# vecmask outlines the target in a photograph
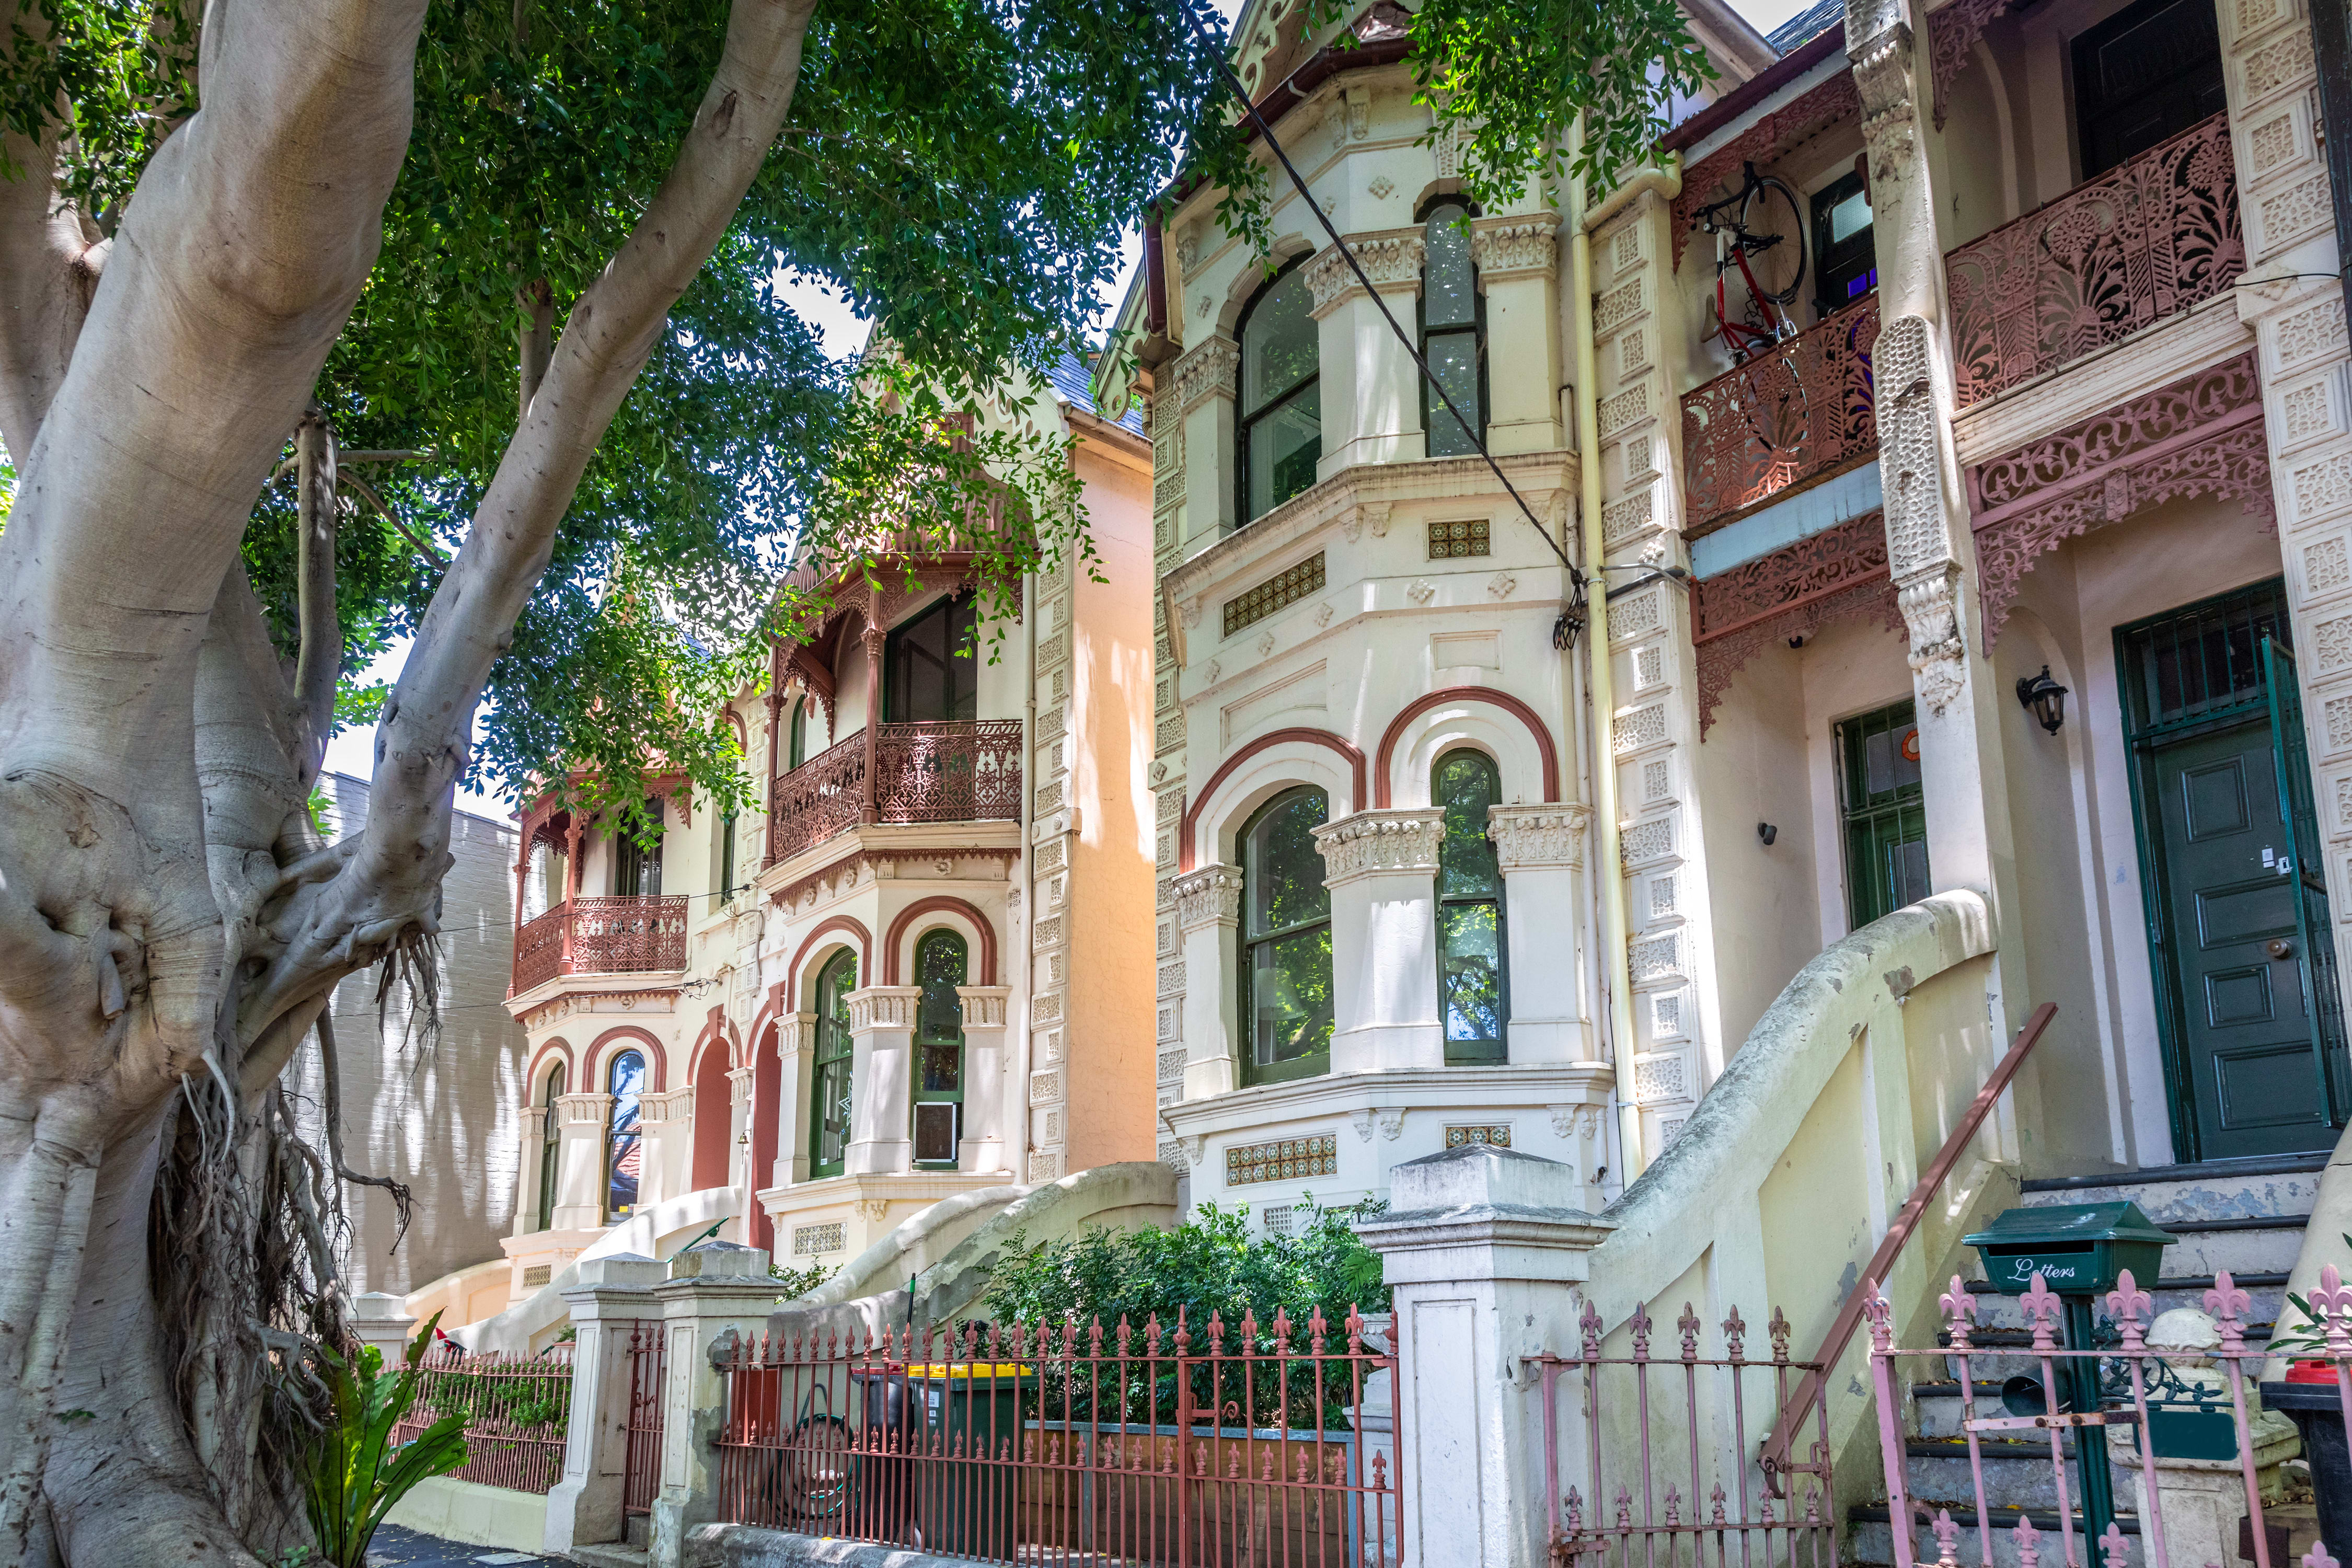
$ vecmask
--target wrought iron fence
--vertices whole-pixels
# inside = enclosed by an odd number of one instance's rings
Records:
[[[871,811],[871,820],[887,824],[1017,820],[1020,815],[1022,722],[1016,720],[904,722],[880,724],[872,736],[872,773],[868,777],[867,735],[861,731],[774,780],[771,837],[771,859],[787,859],[857,825]]]
[[[1953,324],[1957,403],[1963,407],[2069,362],[2222,292],[2244,270],[2245,258],[2227,114],[2219,114],[1949,254],[1946,266]]]
[[[688,897],[675,896],[575,898],[525,924],[516,934],[511,992],[518,994],[563,973],[617,973],[665,972],[685,968]]]
[[[513,952],[512,993],[521,994],[552,979],[561,973],[570,912],[564,905],[560,905],[518,928]]]
[[[1769,1325],[1769,1360],[1752,1359],[1747,1352],[1748,1327],[1735,1307],[1719,1326],[1719,1353],[1702,1354],[1703,1324],[1687,1303],[1676,1325],[1680,1343],[1663,1354],[1652,1354],[1653,1320],[1638,1306],[1629,1324],[1629,1352],[1604,1356],[1601,1319],[1588,1302],[1577,1355],[1529,1358],[1540,1372],[1551,1562],[1559,1568],[1673,1568],[1676,1564],[1770,1568],[1774,1564],[1827,1565],[1836,1557],[1828,1417],[1818,1405],[1801,1482],[1777,1497],[1769,1477],[1752,1460],[1753,1438],[1789,1401],[1798,1380],[1815,1366],[1789,1358],[1790,1325],[1777,1310]]]
[[[1198,1342],[1187,1325],[1022,1324],[882,1335],[769,1338],[740,1343],[726,1367],[727,1404],[719,1445],[721,1518],[1005,1563],[1121,1563],[1141,1568],[1238,1568],[1246,1563],[1382,1568],[1397,1561],[1399,1479],[1385,1437],[1363,1434],[1356,1418],[1370,1380],[1396,1363],[1364,1344],[1362,1320],[1351,1313],[1338,1338],[1317,1312],[1301,1336],[1284,1314],[1263,1327],[1246,1313],[1236,1327],[1213,1315]]]
[[[464,1415],[467,1464],[452,1473],[456,1479],[520,1491],[546,1494],[562,1474],[572,1383],[572,1366],[568,1354],[529,1358],[487,1355],[449,1358],[421,1368],[417,1396],[405,1418],[394,1427],[394,1444],[411,1442],[430,1424],[451,1413]]]
[[[866,738],[862,732],[852,735],[776,778],[772,790],[771,859],[784,860],[858,824],[866,797]]]
[[[876,803],[878,821],[892,823],[1016,820],[1020,814],[1022,723],[1017,721],[916,722],[881,725],[876,739]]]
[[[665,1403],[666,1342],[660,1322],[641,1321],[632,1323],[628,1350],[630,1370],[623,1489],[624,1517],[649,1515],[659,1490]]]
[[[1738,513],[1803,481],[1850,467],[1877,450],[1873,361],[1880,323],[1875,296],[1847,305],[1805,332],[1695,389],[1683,399],[1688,526],[1697,528]]]
[[[2331,1265],[2310,1300],[2322,1321],[2307,1351],[2277,1340],[2248,1344],[2250,1296],[2221,1270],[2200,1298],[2219,1343],[2150,1345],[2154,1301],[2126,1269],[2101,1302],[2114,1336],[2094,1331],[2089,1344],[2059,1343],[2062,1300],[2038,1273],[2019,1301],[2031,1333],[1979,1334],[1979,1298],[1956,1276],[1940,1300],[1945,1342],[1931,1349],[1895,1346],[1888,1302],[1874,1291],[1864,1308],[1891,1519],[1895,1568],[1914,1568],[1927,1536],[1936,1563],[1956,1564],[1967,1535],[1983,1564],[2003,1560],[2163,1568],[2242,1559],[2260,1568],[2286,1568],[2288,1531],[2266,1516],[2284,1497],[2283,1465],[2296,1438],[2270,1399],[2338,1429],[2352,1414],[2352,1295]],[[1958,1497],[1917,1497],[1906,1463],[1899,1396],[1919,1363],[1958,1384],[1958,1432],[1969,1478]],[[1987,1459],[2030,1464],[2046,1479],[2047,1509],[1988,1506]],[[2261,1385],[2261,1363],[2284,1348],[2317,1379]],[[2303,1559],[2312,1568],[2334,1564],[2322,1540]],[[2003,1379],[1996,1414],[1979,1389],[1992,1379]],[[2087,1447],[2096,1472],[2078,1462]]]

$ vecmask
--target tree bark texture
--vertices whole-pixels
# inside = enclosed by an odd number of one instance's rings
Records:
[[[530,311],[524,354],[541,368],[509,448],[416,635],[378,730],[369,818],[338,843],[321,842],[305,810],[331,724],[341,641],[335,616],[336,447],[310,395],[380,247],[382,213],[407,146],[423,0],[241,0],[208,8],[200,47],[203,103],[157,150],[108,241],[56,189],[57,144],[11,137],[5,153],[28,177],[0,183],[0,434],[19,473],[14,510],[0,535],[0,1562],[256,1563],[287,1541],[287,1457],[268,1433],[268,1358],[320,1327],[286,1284],[299,1274],[330,1292],[334,1265],[320,1217],[338,1174],[289,1134],[276,1080],[341,977],[374,963],[430,964],[453,804],[480,694],[542,572],[584,466],[664,332],[668,310],[719,243],[787,115],[814,0],[735,0],[720,61],[669,174],[628,238],[551,340],[552,302]],[[282,660],[238,559],[241,537],[291,432],[299,476],[299,657]]]

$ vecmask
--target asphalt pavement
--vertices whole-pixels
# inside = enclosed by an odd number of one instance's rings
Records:
[[[560,1559],[449,1542],[387,1523],[378,1528],[370,1544],[368,1561],[372,1568],[532,1568],[533,1564],[551,1568],[570,1568]]]

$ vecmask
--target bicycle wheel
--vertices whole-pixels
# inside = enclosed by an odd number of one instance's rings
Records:
[[[1751,182],[1744,195],[1740,214],[1741,243],[1758,290],[1779,305],[1794,302],[1806,269],[1806,245],[1801,206],[1791,187],[1776,176],[1763,176]]]

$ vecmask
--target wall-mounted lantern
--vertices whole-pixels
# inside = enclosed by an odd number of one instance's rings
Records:
[[[2020,704],[2031,710],[2045,731],[2053,734],[2059,732],[2063,721],[2063,700],[2070,689],[2053,680],[2045,664],[2037,677],[2020,677],[2015,686]]]

